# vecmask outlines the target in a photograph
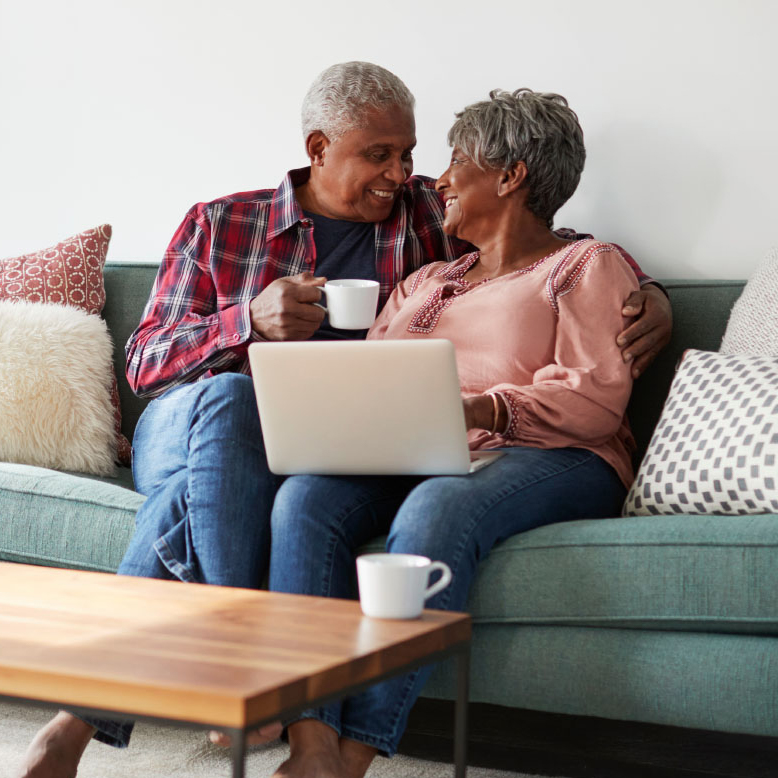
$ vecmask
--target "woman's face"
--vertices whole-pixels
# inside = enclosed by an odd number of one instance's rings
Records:
[[[499,206],[498,187],[503,171],[490,168],[482,170],[456,146],[453,149],[449,167],[436,182],[435,188],[443,197],[445,204],[445,216],[443,228],[446,233],[468,241],[479,247],[481,238],[493,229]]]

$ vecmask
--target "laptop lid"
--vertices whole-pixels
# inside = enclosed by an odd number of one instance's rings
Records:
[[[326,342],[318,341],[253,343],[248,350],[270,471],[278,474],[407,475],[464,474],[471,468],[454,348],[447,339]]]

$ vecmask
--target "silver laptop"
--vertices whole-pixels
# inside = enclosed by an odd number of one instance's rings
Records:
[[[278,474],[403,475],[469,474],[500,457],[500,452],[469,452],[453,344],[446,339],[325,342],[321,341],[253,343],[248,350],[270,471]]]

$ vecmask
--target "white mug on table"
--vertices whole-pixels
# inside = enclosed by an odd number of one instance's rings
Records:
[[[356,557],[360,602],[363,614],[376,618],[399,619],[411,619],[420,616],[426,600],[446,587],[452,580],[451,570],[444,562],[431,560],[424,556],[408,554],[376,553]],[[429,575],[436,570],[442,571],[441,579],[429,586]]]

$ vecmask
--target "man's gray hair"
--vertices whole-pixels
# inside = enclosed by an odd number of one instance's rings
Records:
[[[554,214],[572,195],[578,186],[586,155],[581,128],[576,115],[563,96],[553,93],[543,93],[524,88],[511,92],[497,89],[490,92],[490,100],[474,103],[455,115],[457,119],[448,134],[449,145],[455,146],[482,168],[510,169],[520,160],[527,166],[529,195],[527,204],[530,211],[552,228]]]
[[[314,131],[321,131],[331,140],[335,140],[348,130],[365,128],[367,122],[367,114],[374,110],[386,110],[396,108],[407,109],[412,115],[416,100],[403,82],[391,72],[377,65],[366,62],[355,61],[333,65],[320,73],[307,92],[302,105],[302,129],[305,140]]]

